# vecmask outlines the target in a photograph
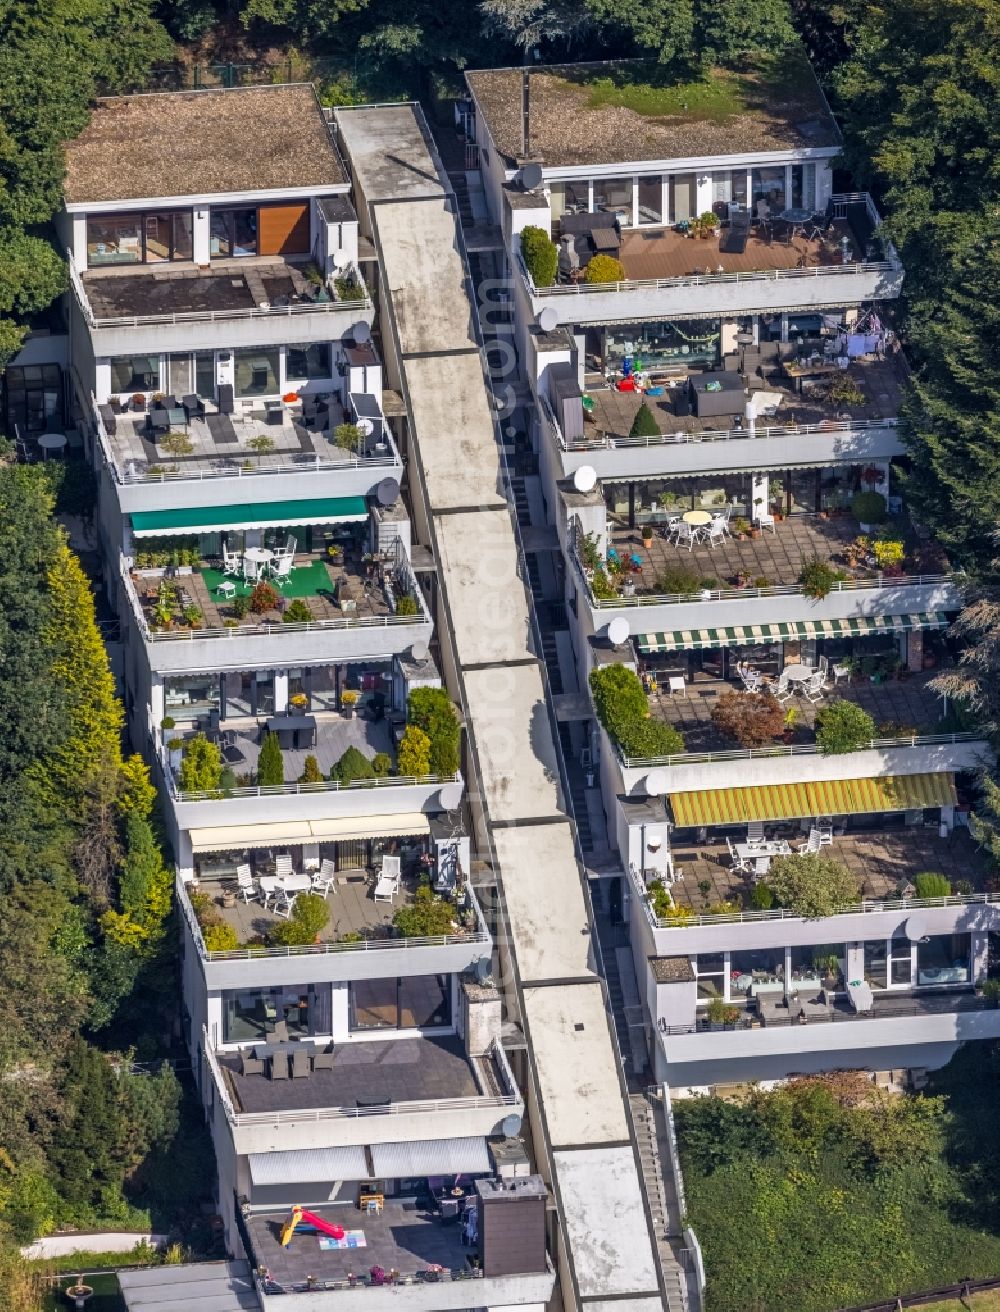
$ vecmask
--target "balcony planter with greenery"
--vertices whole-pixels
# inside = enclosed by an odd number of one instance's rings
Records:
[[[620,260],[612,256],[597,254],[592,257],[586,267],[584,274],[584,283],[589,284],[604,284],[624,282],[626,278],[624,266]]]
[[[798,581],[805,596],[815,600],[820,600],[826,597],[836,584],[844,578],[843,572],[835,569],[817,555],[804,563],[798,577]]]
[[[272,929],[270,938],[274,944],[280,946],[303,946],[320,943],[322,931],[328,923],[330,911],[322,895],[311,893],[297,895],[290,917]]]
[[[625,758],[647,759],[678,754],[684,751],[683,738],[674,727],[651,718],[646,694],[638,677],[632,670],[622,664],[613,664],[591,671],[589,682],[598,719]]]
[[[430,740],[430,773],[443,778],[453,777],[458,771],[460,762],[460,744],[461,730],[456,709],[447,691],[443,688],[422,687],[411,690],[407,700],[407,722],[423,730]]]
[[[538,226],[530,225],[521,230],[521,256],[536,288],[550,287],[555,282],[558,265],[558,250],[547,232]]]
[[[342,713],[346,719],[353,719],[361,696],[360,691],[353,689],[346,689],[342,691],[340,699]]]
[[[870,490],[856,493],[851,502],[851,512],[859,522],[864,532],[868,532],[871,527],[884,522],[887,508],[886,498],[880,493]]]
[[[727,1002],[722,997],[715,997],[710,1000],[706,1008],[706,1016],[712,1028],[735,1028],[741,1017],[742,1013],[740,1008]]]
[[[876,724],[872,717],[861,707],[850,701],[839,699],[820,709],[816,716],[816,743],[823,755],[842,754],[864,749],[876,735]]]
[[[952,893],[952,885],[946,876],[937,872],[926,871],[916,874],[913,881],[917,899],[931,899],[949,897]]]

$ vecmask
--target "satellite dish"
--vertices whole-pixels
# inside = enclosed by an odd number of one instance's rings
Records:
[[[366,437],[371,435],[374,430],[374,426],[370,418],[362,417],[356,421],[356,427],[361,434]]]
[[[342,271],[350,262],[348,255],[343,250],[338,250],[333,254],[332,261],[335,268]]]
[[[394,477],[386,477],[377,484],[376,495],[380,505],[386,507],[393,505],[398,500],[400,492],[399,482]]]
[[[667,773],[663,770],[656,769],[649,772],[644,781],[644,785],[647,796],[665,796],[669,790]]]
[[[475,971],[478,982],[484,984],[491,979],[493,972],[492,967],[492,963],[489,957],[480,957],[475,963]]]
[[[543,179],[543,172],[541,166],[535,162],[529,162],[522,167],[521,174],[521,182],[525,191],[532,191],[541,186]]]
[[[626,643],[630,635],[630,626],[628,620],[623,617],[616,617],[609,622],[607,629],[607,635],[613,647],[620,647]]]
[[[411,658],[416,662],[421,662],[428,658],[429,652],[429,646],[424,642],[419,641],[412,644],[410,650]]]
[[[369,340],[370,336],[370,329],[368,324],[363,321],[358,321],[352,328],[350,334],[357,346]]]
[[[512,1138],[517,1136],[520,1132],[522,1124],[522,1117],[516,1113],[512,1113],[503,1119],[501,1126],[501,1130],[506,1138]]]
[[[647,847],[649,851],[655,853],[661,848],[663,840],[661,835],[654,833],[647,835]]]
[[[573,477],[573,481],[575,489],[582,493],[589,493],[595,487],[597,480],[596,472],[593,467],[586,465],[582,465],[576,470]]]
[[[439,799],[442,809],[449,812],[457,809],[461,804],[463,788],[461,783],[453,782],[442,787],[439,792]]]
[[[554,307],[550,306],[544,306],[537,316],[537,322],[540,329],[544,332],[552,332],[558,325],[558,313]]]

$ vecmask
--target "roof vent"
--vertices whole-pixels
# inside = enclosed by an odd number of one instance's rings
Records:
[[[583,1032],[585,1028],[584,1024],[580,1022],[576,1022],[574,1026],[575,1032]]]

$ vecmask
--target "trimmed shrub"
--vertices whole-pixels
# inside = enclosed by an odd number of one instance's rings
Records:
[[[283,615],[283,623],[309,623],[313,617],[305,601],[300,598],[295,598],[288,605]]]
[[[332,768],[330,779],[343,785],[348,785],[359,780],[375,778],[375,772],[371,762],[358,748],[350,746]]]
[[[423,730],[430,740],[430,773],[444,777],[452,776],[458,771],[460,752],[460,726],[455,708],[445,688],[421,687],[413,690],[409,695],[407,703],[407,721]]]
[[[951,896],[952,891],[951,882],[943,875],[937,872],[924,871],[917,874],[914,878],[914,886],[916,890],[916,896],[921,899],[928,899]]]
[[[625,270],[621,261],[614,257],[602,254],[597,254],[591,258],[585,269],[584,280],[586,284],[595,284],[621,282],[626,280]]]
[[[774,858],[768,873],[768,884],[777,902],[794,914],[811,919],[823,918],[847,909],[859,901],[859,892],[856,878],[846,866],[839,862],[818,854],[797,854]]]
[[[656,579],[654,587],[655,592],[660,595],[694,595],[701,590],[701,578],[691,567],[683,565],[670,565],[665,568]]]
[[[284,764],[282,752],[277,734],[269,732],[264,737],[258,759],[257,776],[258,785],[262,787],[276,787],[284,784]]]
[[[202,934],[206,950],[210,952],[220,951],[235,951],[239,946],[239,941],[235,929],[230,925],[220,920],[203,928]]]
[[[860,523],[873,525],[882,523],[886,517],[886,499],[882,494],[874,491],[862,491],[855,494],[851,503],[851,512]]]
[[[412,905],[400,908],[393,917],[393,925],[397,932],[404,938],[439,936],[452,933],[453,908],[450,903],[435,895],[427,885],[418,888]]]
[[[374,773],[377,777],[384,777],[389,775],[392,770],[392,758],[386,753],[378,751],[372,759],[372,766]]]
[[[816,719],[816,742],[823,754],[841,754],[861,749],[877,735],[875,721],[864,709],[854,703],[840,699],[817,711]]]
[[[659,436],[659,427],[647,403],[643,400],[636,414],[629,432],[629,437],[635,438],[654,437]]]
[[[558,250],[547,232],[538,226],[529,225],[521,231],[521,251],[522,257],[535,286],[539,288],[551,286],[555,281],[558,265]]]
[[[314,943],[329,920],[329,908],[323,897],[317,894],[305,893],[297,897],[290,917],[274,928],[271,937],[275,943],[284,946],[308,945]]]
[[[318,783],[323,782],[324,778],[315,755],[310,754],[305,759],[303,771],[299,778],[298,782],[303,783]]]
[[[639,760],[674,755],[684,751],[684,740],[679,731],[672,726],[655,719],[650,718],[631,722],[625,726],[619,743],[624,755],[629,758]]]
[[[803,563],[798,579],[804,595],[812,599],[823,599],[842,577],[841,573],[817,555]]]
[[[407,726],[401,738],[397,756],[397,768],[400,775],[406,777],[422,777],[430,774],[430,752],[431,744],[428,735],[416,725],[412,724]]]
[[[249,610],[255,614],[263,614],[276,608],[280,599],[280,595],[272,585],[264,580],[256,584],[249,598]]]
[[[220,787],[223,762],[219,745],[208,741],[204,734],[197,734],[185,743],[178,779],[180,790],[184,792],[214,791]]]
[[[775,698],[768,693],[746,692],[726,692],[719,697],[711,712],[711,720],[719,732],[746,748],[757,748],[774,741],[782,732],[784,727],[784,712]]]
[[[771,909],[774,905],[774,895],[769,886],[763,883],[757,883],[752,888],[750,894],[750,904],[753,909],[763,911]]]
[[[650,718],[647,699],[638,676],[625,665],[615,664],[593,670],[590,675],[590,687],[598,719],[625,756],[638,759],[668,755],[683,751],[683,738],[672,726]]]
[[[395,613],[399,616],[413,616],[419,614],[419,606],[415,597],[408,594],[403,594],[396,600],[396,609]]]

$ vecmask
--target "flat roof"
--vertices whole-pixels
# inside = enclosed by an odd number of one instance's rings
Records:
[[[601,983],[596,978],[592,985],[578,984],[565,988],[556,986],[524,989],[524,1000],[530,1042],[538,1075],[550,1143],[554,1150],[571,1146],[579,1147],[628,1141],[629,1131]],[[632,1187],[639,1201],[638,1181],[632,1164]]]
[[[503,889],[522,985],[543,981],[593,978],[590,927],[569,823],[538,826],[502,828],[494,830],[493,839],[503,875]]]
[[[475,738],[485,801],[493,824],[554,817],[565,810],[562,800],[555,749],[551,735],[539,666],[535,663],[528,665],[505,665],[464,671],[468,715]]]
[[[390,293],[402,355],[429,353],[441,354],[476,347],[464,266],[458,249],[456,217],[450,201],[444,195],[438,199],[380,204],[377,209],[377,226],[385,281]]]
[[[641,1195],[636,1188],[636,1166],[631,1145],[554,1153],[565,1225],[573,1243],[575,1269],[581,1297],[604,1296],[614,1298],[630,1294],[655,1296],[658,1290],[657,1272]],[[634,1304],[615,1302],[614,1306],[632,1309]]]
[[[467,72],[466,79],[496,147],[509,168],[525,157],[551,168],[674,159],[840,146],[842,139],[804,52],[794,49],[760,59],[755,66],[739,73],[713,69],[700,81],[681,84],[664,82],[662,69],[643,60],[556,66],[529,70],[529,132],[526,152],[522,143],[522,67]]]
[[[441,568],[447,581],[447,597],[452,616],[456,650],[463,667],[522,659],[530,656],[528,608],[523,584],[518,574],[518,559],[506,504],[489,513],[440,515],[436,522],[436,536]]]
[[[409,103],[388,105],[333,108],[334,117],[365,200],[370,203],[382,199],[400,199],[443,194],[444,187],[422,130],[419,107]]]
[[[70,204],[180,196],[343,186],[347,180],[315,93],[310,83],[112,97],[99,100],[83,133],[66,144],[65,200]]]
[[[248,1261],[230,1261],[120,1270],[117,1274],[118,1285],[126,1308],[131,1312],[144,1312],[155,1307],[155,1312],[188,1312],[204,1306],[208,1312],[254,1312],[259,1307]]]
[[[507,503],[501,484],[499,456],[484,381],[480,356],[475,351],[456,355],[413,358],[405,360],[405,377],[415,438],[430,504],[436,517],[453,510],[506,509]]]

